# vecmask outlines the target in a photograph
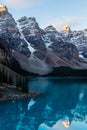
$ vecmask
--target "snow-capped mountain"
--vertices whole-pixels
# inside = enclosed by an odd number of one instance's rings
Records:
[[[13,38],[15,37],[19,37],[19,32],[17,26],[16,28],[16,23],[11,14],[10,14],[5,6],[1,6],[3,7],[0,7],[2,10],[1,12],[0,10],[0,35],[5,35],[8,34],[6,35],[10,34]]]
[[[29,17],[29,18],[25,16],[26,17],[22,17],[22,18],[18,20],[19,24],[20,25],[23,32],[26,37],[28,36],[39,35],[42,33],[43,33],[43,31],[39,26],[35,18],[33,17]]]
[[[77,48],[79,52],[79,55],[86,58],[87,56],[87,30],[85,29],[86,30],[74,31],[71,30],[67,31],[62,31],[60,32],[62,37],[64,40],[64,41],[69,42],[75,45]]]
[[[39,25],[34,17],[27,17],[25,16],[21,18],[16,22],[12,16],[8,11],[8,10],[5,6],[1,6],[3,7],[0,7],[0,38],[7,42],[6,43],[6,47],[8,44],[13,51],[12,50],[12,55],[19,63],[24,70],[42,75],[51,72],[53,67],[67,66],[76,69],[82,69],[87,68],[87,63],[83,59],[79,57],[79,53],[84,56],[86,57],[86,45],[87,35],[86,30],[84,31],[70,31],[72,30],[68,27],[66,27],[64,31],[58,32],[53,26],[49,26],[44,29],[40,29]],[[76,47],[77,45],[77,49]]]
[[[1,6],[0,9],[0,38],[4,39],[9,45],[13,50],[17,49],[23,53],[25,54],[30,52],[29,51],[27,48],[27,44],[23,41],[25,40],[21,40],[20,35],[21,35],[18,28],[17,24],[15,20],[12,16],[8,11],[7,7],[5,6]],[[19,48],[21,44],[21,46],[23,46],[22,50],[21,48],[19,49]]]

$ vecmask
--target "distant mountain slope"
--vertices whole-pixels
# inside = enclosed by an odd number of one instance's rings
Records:
[[[78,31],[72,31],[71,29],[68,31],[61,31],[60,33],[62,37],[64,40],[64,41],[69,42],[75,45],[77,48],[79,52],[79,56],[81,57],[85,57],[86,59],[87,55],[87,30],[86,29]]]

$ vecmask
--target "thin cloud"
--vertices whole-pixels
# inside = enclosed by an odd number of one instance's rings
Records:
[[[45,28],[47,26],[52,25],[59,31],[63,29],[65,25],[71,26],[69,27],[72,29],[74,29],[79,27],[79,26],[82,22],[84,18],[76,17],[65,17],[58,19],[60,18],[55,18],[53,19],[52,17],[48,16],[46,16],[47,22],[46,20],[45,25],[44,23],[42,27]],[[49,23],[49,21],[50,21],[50,22]]]
[[[85,17],[65,17],[67,18],[59,19],[58,19],[52,22],[51,24],[58,30],[62,30],[65,25],[71,26],[69,27],[73,30],[77,29],[77,30],[86,28],[84,27],[86,26],[82,23],[84,23],[86,24],[87,18]]]
[[[62,30],[65,25],[67,25],[71,27],[72,28],[73,28],[79,25],[80,18],[68,17],[70,18],[66,18],[54,21],[52,24],[56,29],[61,30]]]
[[[2,4],[3,3],[12,8],[25,8],[34,4],[38,4],[36,3],[41,1],[39,0],[2,0]]]

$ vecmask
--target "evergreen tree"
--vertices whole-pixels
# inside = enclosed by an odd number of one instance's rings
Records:
[[[23,87],[22,88],[23,92],[28,93],[28,79],[27,78],[23,78]]]
[[[0,85],[2,85],[2,73],[0,71]]]
[[[8,83],[12,85],[13,85],[13,79],[10,73],[9,75],[9,79]]]

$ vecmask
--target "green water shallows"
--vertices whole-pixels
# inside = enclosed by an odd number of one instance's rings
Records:
[[[87,79],[85,78],[53,78],[55,77],[48,78],[44,78],[38,77],[40,78],[33,78],[29,79],[29,84],[28,82],[29,88],[30,89],[42,92],[42,95],[34,99],[19,100],[13,101],[8,101],[0,102],[0,130],[67,130],[65,129],[72,130],[87,130]]]

